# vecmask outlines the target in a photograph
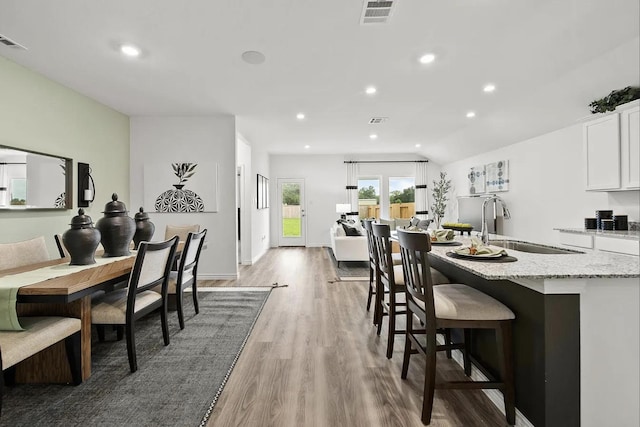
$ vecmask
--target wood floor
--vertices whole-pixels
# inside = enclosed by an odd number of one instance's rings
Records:
[[[207,426],[279,426],[331,426],[380,426],[397,427],[422,426],[420,419],[425,357],[413,355],[407,381],[400,378],[404,337],[397,337],[392,360],[386,358],[386,321],[381,335],[377,336],[371,320],[373,313],[365,310],[367,283],[350,281],[330,283],[336,277],[326,251],[321,248],[273,248],[253,266],[241,267],[239,280],[206,282],[204,286],[269,286],[275,283],[288,286],[273,290],[214,410]],[[431,426],[506,426],[505,418],[480,391],[437,390]],[[438,355],[438,373],[444,379],[465,379],[458,364]]]

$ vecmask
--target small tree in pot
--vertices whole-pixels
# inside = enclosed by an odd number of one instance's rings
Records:
[[[440,172],[440,181],[433,181],[432,195],[434,203],[431,208],[433,213],[434,220],[436,225],[436,229],[439,229],[442,218],[444,217],[448,199],[447,194],[451,187],[451,180],[446,180],[446,172]]]

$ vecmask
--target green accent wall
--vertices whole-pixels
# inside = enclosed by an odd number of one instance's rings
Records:
[[[51,257],[57,257],[57,251],[53,236],[57,233],[61,234],[68,229],[71,218],[77,214],[77,162],[90,163],[96,186],[95,202],[85,210],[95,222],[101,218],[104,206],[110,199],[112,193],[116,192],[129,209],[129,117],[94,100],[0,56],[0,145],[3,145],[73,158],[73,209],[61,211],[0,211],[0,243],[24,240],[41,235],[45,236]]]

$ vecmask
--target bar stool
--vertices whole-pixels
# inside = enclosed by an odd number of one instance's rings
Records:
[[[512,347],[512,321],[515,317],[514,313],[507,307],[493,298],[471,287],[460,284],[446,284],[434,286],[431,279],[427,254],[431,249],[431,244],[427,234],[398,231],[406,290],[407,306],[406,338],[401,378],[406,379],[411,354],[419,352],[426,356],[426,367],[422,415],[421,419],[424,424],[430,424],[435,389],[499,389],[503,392],[507,424],[511,425],[515,424],[515,395]],[[498,356],[501,374],[501,381],[489,381],[435,382],[436,352],[460,347],[454,344],[436,345],[436,328],[455,328],[464,329],[466,340],[471,329],[494,329],[498,347]],[[413,325],[414,318],[419,319],[425,326],[425,330],[414,330]],[[470,375],[468,349],[465,349],[465,374]],[[418,337],[426,335],[426,344]]]

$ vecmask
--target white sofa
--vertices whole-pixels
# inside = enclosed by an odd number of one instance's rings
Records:
[[[347,236],[341,224],[334,223],[330,230],[331,247],[334,255],[339,264],[340,261],[369,261],[368,245],[366,233],[363,228],[362,231],[363,235],[359,236]]]

